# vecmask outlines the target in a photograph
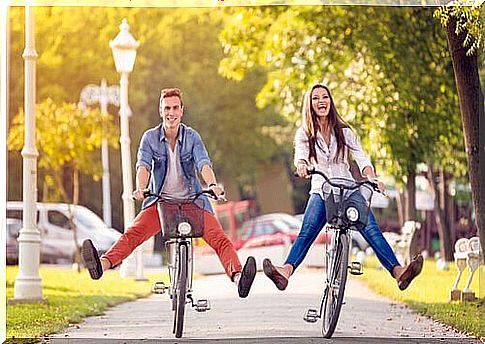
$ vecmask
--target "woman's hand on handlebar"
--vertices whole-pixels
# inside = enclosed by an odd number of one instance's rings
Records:
[[[301,178],[305,178],[309,176],[308,172],[309,168],[308,164],[302,160],[300,160],[297,165],[296,174]]]
[[[378,188],[381,193],[385,194],[385,192],[386,188],[384,183],[377,178],[375,177],[368,177],[368,180],[373,183],[377,185]]]

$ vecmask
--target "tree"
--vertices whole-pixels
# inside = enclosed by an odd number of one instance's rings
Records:
[[[441,21],[445,28],[454,71],[459,100],[468,164],[468,169],[476,217],[476,223],[482,248],[485,248],[485,182],[485,161],[484,157],[485,147],[485,142],[480,140],[480,132],[484,132],[483,123],[485,119],[484,112],[484,97],[480,86],[478,60],[479,53],[483,53],[483,45],[484,41],[482,21],[480,17],[485,17],[483,7],[477,6],[462,6],[460,7],[444,7],[436,11],[436,15]],[[485,249],[483,253],[485,258]]]
[[[82,111],[74,104],[65,103],[58,105],[49,98],[36,106],[36,146],[39,151],[38,164],[45,176],[45,182],[48,187],[53,188],[54,194],[52,198],[56,199],[60,196],[65,203],[76,205],[79,203],[79,176],[81,172],[95,179],[99,179],[101,175],[101,167],[98,154],[103,135],[112,147],[117,147],[117,138],[110,114],[102,114],[97,110]],[[12,126],[9,132],[7,142],[9,150],[21,150],[23,146],[24,120],[24,112],[20,111],[13,120]],[[77,253],[75,259],[76,263],[80,263],[79,246],[77,239],[77,230],[74,214],[74,208],[69,207],[70,217],[70,224],[73,231],[75,244]],[[69,196],[62,178],[65,167],[70,167],[72,173],[73,187],[72,200]]]
[[[294,124],[299,125],[298,109],[301,97],[312,83],[322,81],[335,90],[334,97],[341,112],[361,135],[363,143],[381,169],[397,178],[407,189],[406,219],[416,219],[415,192],[415,180],[417,165],[423,163],[441,164],[457,176],[463,176],[463,155],[454,153],[462,151],[463,135],[454,128],[459,127],[457,99],[445,37],[438,23],[432,20],[433,10],[420,8],[295,7],[291,8],[247,8],[234,10],[225,17],[225,28],[219,36],[226,55],[220,65],[221,73],[228,78],[241,80],[248,71],[260,65],[267,72],[267,82],[258,95],[257,100],[259,107],[274,104],[282,116]],[[441,237],[449,236],[450,227],[440,227]],[[446,256],[453,254],[447,246]]]
[[[42,100],[49,96],[56,103],[77,102],[81,88],[90,83],[98,84],[103,77],[111,84],[119,83],[119,76],[115,70],[108,42],[116,36],[122,18],[127,17],[132,35],[141,42],[137,55],[134,71],[130,76],[129,95],[133,115],[130,120],[132,157],[135,157],[140,137],[147,128],[155,126],[159,123],[158,102],[160,88],[178,86],[183,90],[186,108],[184,122],[198,130],[202,136],[212,158],[215,170],[220,179],[233,181],[249,196],[252,192],[252,186],[261,164],[278,156],[280,149],[266,133],[266,128],[285,121],[274,116],[271,108],[259,109],[255,106],[254,97],[264,81],[264,74],[257,71],[250,73],[244,82],[240,83],[227,80],[218,74],[219,61],[222,57],[222,50],[218,41],[218,34],[222,25],[219,12],[208,9],[143,8],[37,7],[36,12],[36,48],[39,55],[37,79],[37,99]],[[19,7],[10,12],[12,37],[11,58],[11,119],[22,105],[22,92],[23,8]],[[101,191],[100,185],[81,175],[82,187],[79,201],[101,214],[101,197],[91,197]],[[122,183],[119,155],[111,154],[110,165],[113,196],[121,195]],[[113,227],[123,228],[121,198],[113,197]],[[12,153],[9,157],[9,174],[13,175],[15,167],[21,169],[21,160]],[[20,188],[9,178],[9,197],[22,195]]]

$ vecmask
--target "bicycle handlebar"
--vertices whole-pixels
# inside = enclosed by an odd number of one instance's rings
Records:
[[[217,201],[221,201],[226,202],[227,200],[225,197],[225,192],[224,192],[219,196],[218,197],[212,189],[204,189],[199,192],[189,197],[187,200],[192,201],[192,202],[202,195],[205,194],[209,197]],[[151,192],[151,191],[147,190],[143,192],[143,195],[145,199],[149,197],[155,197],[159,200],[167,200],[160,195]]]
[[[307,169],[307,173],[310,175],[319,175],[323,177],[326,181],[329,184],[334,187],[348,189],[356,189],[362,185],[367,184],[371,186],[373,190],[382,194],[385,195],[385,193],[379,189],[379,188],[378,184],[372,181],[368,180],[361,181],[359,182],[355,181],[356,185],[357,186],[351,187],[346,186],[339,184],[337,184],[331,181],[331,179],[324,173],[318,170],[317,171],[314,167],[310,169]],[[295,171],[294,175],[299,177],[299,176]]]

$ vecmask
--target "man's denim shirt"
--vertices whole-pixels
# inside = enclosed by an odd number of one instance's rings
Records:
[[[149,188],[152,193],[160,194],[165,180],[167,168],[168,141],[165,136],[165,132],[162,124],[157,126],[146,131],[142,136],[137,156],[136,170],[143,165],[151,174]],[[206,149],[199,134],[193,129],[181,123],[179,129],[178,138],[178,153],[183,173],[184,182],[190,194],[194,194],[202,190],[201,184],[197,177],[196,169],[201,172],[202,167],[207,164],[211,166],[211,162]],[[203,195],[199,197],[203,202],[203,208],[212,213],[213,213],[212,207],[207,197]],[[149,197],[143,203],[142,210],[151,205],[156,201],[156,197]]]

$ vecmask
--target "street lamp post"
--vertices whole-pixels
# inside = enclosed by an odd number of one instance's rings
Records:
[[[19,271],[14,284],[14,297],[8,303],[40,302],[44,301],[42,293],[41,279],[39,274],[40,252],[41,237],[36,224],[37,179],[37,162],[38,152],[36,148],[35,120],[36,67],[37,53],[35,49],[34,7],[25,6],[25,49],[23,53],[25,73],[25,98],[24,102],[25,116],[25,131],[24,146],[21,153],[23,157],[23,226],[18,236],[19,254]]]
[[[114,40],[110,41],[110,46],[112,50],[117,72],[120,73],[120,122],[121,130],[120,137],[122,166],[123,184],[123,191],[122,198],[123,202],[124,222],[125,232],[134,219],[134,203],[132,197],[132,191],[133,189],[132,182],[130,140],[129,131],[129,118],[132,113],[128,101],[128,93],[129,75],[132,71],[135,63],[136,53],[139,44],[130,33],[128,23],[125,17],[119,27],[120,31]],[[141,247],[138,247],[135,252],[135,269],[133,269],[133,261],[132,257],[128,257],[122,265],[120,273],[124,277],[135,275],[137,280],[143,280],[143,253]]]
[[[84,110],[88,106],[96,104],[99,104],[101,113],[103,115],[107,113],[108,104],[111,104],[118,107],[119,105],[119,85],[107,86],[106,79],[102,79],[100,86],[91,84],[84,87],[81,92],[79,104],[80,108]],[[110,186],[109,159],[108,142],[105,136],[103,134],[102,143],[102,172],[103,170],[102,178],[103,200],[103,220],[110,228],[112,225],[112,216],[111,207]]]

